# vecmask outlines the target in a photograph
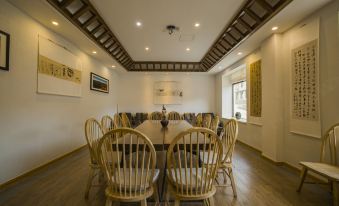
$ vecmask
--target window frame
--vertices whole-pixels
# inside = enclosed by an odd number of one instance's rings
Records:
[[[234,107],[234,85],[237,84],[244,82],[246,82],[246,113],[247,113],[247,83],[246,79],[238,81],[237,81],[233,83],[232,84],[232,117],[235,118]],[[246,116],[246,118],[241,118],[238,120],[242,120],[247,121],[247,115]]]

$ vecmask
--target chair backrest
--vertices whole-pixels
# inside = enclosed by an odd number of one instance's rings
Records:
[[[98,147],[98,156],[100,164],[108,181],[108,186],[111,192],[118,196],[128,198],[139,197],[146,194],[152,186],[153,179],[155,174],[156,156],[154,147],[148,138],[143,134],[131,128],[118,128],[106,133],[100,141]]]
[[[91,163],[93,164],[97,163],[97,146],[100,139],[103,135],[103,131],[101,126],[99,122],[95,119],[93,118],[89,118],[91,119],[86,120],[85,125],[85,135],[87,143],[90,153]]]
[[[102,130],[103,128],[103,133],[106,133],[111,130],[114,129],[114,121],[112,117],[108,115],[106,115],[102,117],[101,122]]]
[[[203,120],[202,128],[203,127],[208,128],[210,128],[211,124],[212,118],[211,114],[205,114]]]
[[[219,138],[212,130],[204,128],[196,128],[191,128],[179,134],[171,143],[167,152],[167,166],[170,180],[173,182],[176,189],[177,194],[188,196],[202,196],[207,194],[213,190],[213,182],[216,176],[218,167],[222,157],[222,144]],[[212,160],[211,163],[207,163],[201,168],[199,164],[199,156],[200,152],[203,152],[203,157]]]
[[[162,116],[162,113],[157,111],[156,112],[152,112],[149,117],[151,121],[152,120],[161,120]]]
[[[326,156],[328,155],[330,160],[330,162],[329,163],[333,165],[337,165],[337,141],[336,139],[339,134],[339,123],[338,123],[334,125],[329,129],[328,129],[324,136],[322,137],[322,141],[320,158],[320,162],[326,162]]]
[[[220,120],[218,115],[215,115],[212,121],[211,122],[210,129],[216,133],[217,133],[218,125],[219,127],[219,122]]]
[[[121,113],[122,127],[132,128],[131,127],[130,121],[126,113]]]
[[[201,113],[198,113],[196,117],[195,123],[196,127],[202,127],[203,125],[203,118]]]
[[[174,111],[171,111],[168,115],[168,120],[181,120],[181,117],[179,113]]]
[[[220,138],[222,142],[223,146],[223,150],[224,154],[223,162],[231,162],[237,137],[238,135],[238,124],[236,120],[235,119],[231,119],[224,123],[223,129],[220,134]]]
[[[119,114],[117,113],[116,113],[113,118],[114,118],[113,121],[114,119],[113,124],[114,122],[114,128],[121,128],[122,126],[122,120]]]

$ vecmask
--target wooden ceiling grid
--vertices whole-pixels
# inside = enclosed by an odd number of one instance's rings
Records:
[[[150,61],[134,61],[110,29],[89,0],[46,0],[48,2],[99,46],[103,49],[125,68],[128,71],[133,71],[138,72],[142,71],[153,72],[170,72],[174,71],[179,72],[207,72],[231,52],[269,20],[293,0],[247,0],[239,10],[217,39],[209,49],[200,62],[182,62]]]

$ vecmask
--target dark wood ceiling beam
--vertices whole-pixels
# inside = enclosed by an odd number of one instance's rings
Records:
[[[253,30],[251,26],[246,22],[241,18],[243,17],[239,17],[237,20],[237,22],[243,26],[244,27],[250,32]]]
[[[86,12],[90,10],[88,6],[87,5],[83,5],[78,11],[76,11],[72,17],[73,19],[78,20],[79,17],[86,13]]]
[[[256,23],[257,25],[261,23],[262,21],[262,19],[256,14],[251,10],[247,8],[244,9],[244,10],[246,14],[248,14],[255,22],[256,20]]]
[[[256,0],[257,3],[262,7],[269,13],[272,13],[274,11],[272,7],[264,0]]]
[[[64,8],[70,5],[74,0],[63,0],[63,1],[59,3],[59,6],[62,8]],[[57,0],[54,1],[59,2]]]
[[[240,44],[277,13],[293,0],[279,0],[278,1],[273,8],[266,0],[247,0],[227,25],[221,34],[211,46],[200,62],[156,62],[152,61],[148,62],[135,62],[128,53],[110,29],[89,0],[80,0],[83,5],[81,8],[74,12],[70,13],[69,6],[76,0],[64,0],[60,2],[57,0],[46,0],[71,22],[76,26],[89,38],[108,53],[128,71],[191,71],[202,72],[210,70],[213,66],[219,62],[223,57],[231,52]],[[265,15],[261,17],[255,11],[250,8],[254,4],[256,4],[265,10]],[[83,23],[81,23],[79,19],[88,12],[90,12],[92,16]],[[244,13],[256,23],[252,25],[243,18]],[[98,26],[90,31],[86,28],[97,22],[98,22]]]

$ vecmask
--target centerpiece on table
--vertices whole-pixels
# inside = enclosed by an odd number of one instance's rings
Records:
[[[165,107],[163,104],[162,113],[162,117],[160,122],[161,122],[162,127],[165,127],[163,128],[167,127],[167,126],[169,122],[166,118],[166,112],[167,112]]]

